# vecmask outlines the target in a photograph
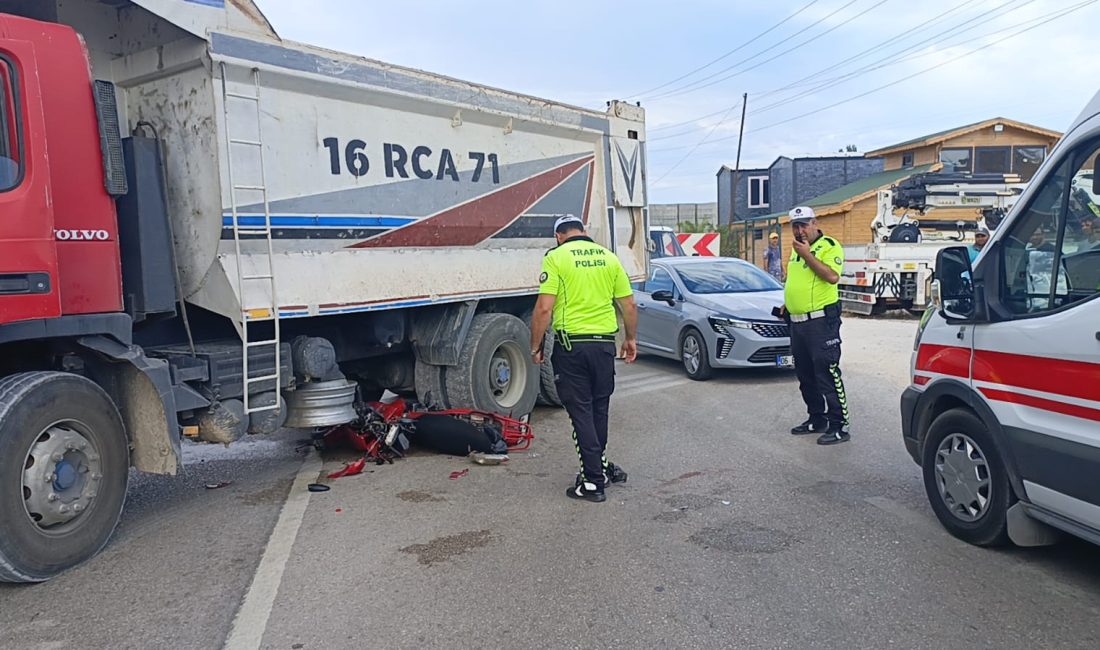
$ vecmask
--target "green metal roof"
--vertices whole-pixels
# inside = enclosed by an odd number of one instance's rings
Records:
[[[1004,118],[993,118],[976,122],[962,126],[958,126],[930,134],[927,134],[916,138],[877,149],[875,151],[899,149],[918,144],[952,134],[958,131],[965,131],[995,120],[1004,120]]]
[[[840,204],[859,196],[886,186],[890,186],[913,175],[928,172],[933,168],[933,164],[886,171],[869,176],[813,198],[801,204],[816,208]],[[770,219],[786,216],[786,211],[762,216],[751,221]]]

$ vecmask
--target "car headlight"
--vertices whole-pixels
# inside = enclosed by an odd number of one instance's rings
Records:
[[[731,329],[752,329],[753,325],[751,322],[736,319],[727,317],[717,316],[710,316],[709,322],[716,333],[725,334]]]

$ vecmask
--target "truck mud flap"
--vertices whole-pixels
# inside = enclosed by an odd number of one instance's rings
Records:
[[[79,344],[118,363],[117,372],[112,372],[104,387],[116,401],[132,445],[131,464],[140,471],[157,474],[176,475],[181,466],[180,440],[175,397],[168,361],[146,357],[143,350],[136,346],[128,346],[103,336],[91,336],[78,338]]]

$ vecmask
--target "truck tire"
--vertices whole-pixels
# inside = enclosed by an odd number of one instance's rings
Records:
[[[430,408],[438,408],[445,409],[450,408],[444,380],[444,367],[426,363],[418,359],[415,366],[414,375],[415,390],[417,395],[417,399],[421,404]]]
[[[459,356],[458,364],[445,369],[446,396],[451,408],[468,408],[518,417],[526,416],[533,410],[540,387],[540,376],[531,360],[530,351],[530,331],[520,318],[502,312],[475,315]]]
[[[544,360],[539,369],[540,379],[540,388],[536,403],[545,406],[559,407],[563,405],[557,390],[552,358],[554,347],[554,339],[552,328],[548,328],[544,338],[543,349]],[[523,317],[524,322],[530,330],[534,312],[529,311]]]
[[[117,524],[125,501],[129,470],[129,447],[123,423],[115,404],[99,386],[82,376],[59,372],[27,372],[0,378],[0,582],[43,582],[90,559],[106,545]]]
[[[946,530],[957,538],[978,546],[1000,546],[1008,544],[1007,511],[1016,502],[998,445],[980,419],[968,409],[956,408],[939,415],[930,426],[922,451],[922,471],[927,496],[935,514]]]

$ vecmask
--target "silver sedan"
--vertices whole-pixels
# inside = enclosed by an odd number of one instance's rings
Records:
[[[783,305],[783,286],[772,277],[746,261],[733,258],[671,257],[652,261],[649,279],[634,293],[638,309],[638,352],[680,360],[688,376],[696,380],[704,380],[712,376],[714,368],[754,367],[793,368],[788,325],[773,315],[773,309]]]

